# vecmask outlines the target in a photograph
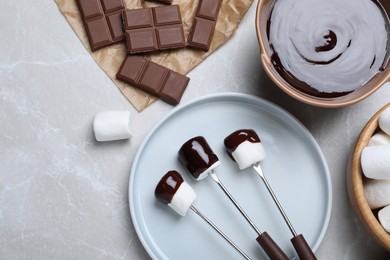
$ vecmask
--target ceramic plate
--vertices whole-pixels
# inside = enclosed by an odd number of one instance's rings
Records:
[[[177,170],[194,189],[197,194],[194,206],[201,211],[248,255],[253,259],[264,259],[265,254],[255,240],[258,235],[236,209],[216,183],[210,178],[197,182],[185,170],[178,160],[177,153],[183,143],[194,136],[203,135],[222,163],[215,172],[223,183],[247,214],[261,231],[266,231],[274,239],[290,258],[297,256],[290,242],[292,235],[260,178],[251,168],[241,171],[225,152],[223,142],[224,138],[234,131],[243,128],[253,128],[262,140],[267,156],[261,164],[266,177],[298,234],[303,234],[313,250],[317,249],[324,236],[329,221],[331,209],[331,184],[329,171],[323,155],[317,143],[307,129],[291,115],[282,109],[262,99],[243,94],[226,93],[207,96],[176,108],[159,123],[148,135],[140,147],[133,162],[129,184],[129,200],[131,215],[136,231],[144,247],[153,259],[240,259],[240,255],[205,222],[190,209],[185,217],[181,217],[169,207],[157,201],[154,196],[154,189],[161,177],[169,170]]]

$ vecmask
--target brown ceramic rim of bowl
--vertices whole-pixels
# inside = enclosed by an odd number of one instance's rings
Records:
[[[368,122],[363,129],[358,139],[353,153],[349,175],[347,181],[349,197],[354,208],[358,216],[372,235],[386,250],[390,251],[390,234],[386,232],[370,208],[365,197],[363,186],[363,179],[365,178],[362,171],[360,160],[362,151],[367,145],[371,137],[379,127],[378,123],[380,114],[386,109],[390,107],[390,103],[379,110]]]
[[[269,56],[265,51],[268,47],[266,44],[267,40],[263,39],[262,35],[266,35],[261,25],[261,13],[264,6],[275,0],[259,0],[256,11],[256,29],[257,37],[260,48],[260,57],[263,68],[272,81],[284,92],[294,98],[304,103],[315,106],[332,108],[348,106],[356,103],[366,98],[372,94],[390,79],[390,73],[385,71],[380,73],[387,73],[387,75],[378,80],[373,86],[364,90],[356,90],[346,95],[339,98],[318,98],[304,93],[291,86],[282,79],[274,69]],[[386,69],[388,70],[389,64]]]

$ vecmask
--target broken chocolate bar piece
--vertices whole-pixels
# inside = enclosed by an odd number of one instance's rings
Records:
[[[124,7],[122,0],[77,0],[77,2],[87,34],[92,52],[98,49],[120,41],[125,40],[121,14],[124,9]]]
[[[116,77],[121,80],[160,98],[162,100],[170,104],[175,105],[179,103],[184,92],[189,82],[189,78],[186,76],[171,70],[165,67],[150,61],[141,56],[132,55],[128,55],[125,59],[118,72]]]
[[[123,12],[123,22],[125,31],[128,53],[132,54],[145,52],[149,52],[157,50],[163,50],[186,47],[184,33],[179,6],[177,5],[172,5],[170,6],[162,6],[150,8],[133,9],[127,10]]]
[[[195,16],[189,35],[187,42],[189,46],[201,49],[207,52],[210,48],[220,8],[222,0],[200,0],[197,8]]]

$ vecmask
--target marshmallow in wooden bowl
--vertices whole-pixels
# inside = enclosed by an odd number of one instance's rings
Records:
[[[381,209],[378,213],[378,217],[379,221],[385,230],[390,233],[390,205]]]
[[[364,184],[364,191],[366,199],[368,204],[371,209],[377,209],[385,206],[390,205],[390,180],[381,180],[367,179]]]
[[[96,114],[94,118],[93,127],[95,137],[97,141],[111,141],[115,140],[128,139],[132,137],[131,122],[131,116],[130,111],[101,111]]]
[[[379,118],[379,126],[382,130],[383,131],[388,135],[390,135],[390,107],[386,109],[381,113],[381,114]]]
[[[390,179],[390,117],[390,108],[386,108],[380,115],[378,119],[378,125],[381,130],[374,134],[370,139],[367,146],[362,150],[361,159],[361,164],[363,173],[367,178],[378,179]]]
[[[368,143],[368,146],[383,145],[390,145],[390,135],[388,135],[385,133],[381,131],[373,135],[370,139]]]
[[[368,146],[363,149],[361,156],[361,164],[364,175],[369,178],[375,179],[379,179],[383,180],[390,179],[390,145],[377,145],[373,146]]]

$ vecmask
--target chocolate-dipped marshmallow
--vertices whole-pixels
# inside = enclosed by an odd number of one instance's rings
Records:
[[[227,136],[224,140],[225,147],[227,152],[232,159],[236,162],[241,170],[249,167],[263,160],[266,155],[262,144],[260,139],[254,130],[250,129],[240,129]]]
[[[186,168],[191,175],[197,180],[202,180],[209,175],[207,174],[217,167],[220,163],[220,162],[217,156],[212,150],[203,136],[198,136],[193,138],[192,138],[183,144],[179,151],[179,159]]]
[[[196,198],[196,194],[190,185],[187,184],[182,177],[177,171],[172,170],[167,172],[161,179],[155,189],[155,196],[157,200],[165,204],[166,204],[182,216],[185,216],[188,210]]]

